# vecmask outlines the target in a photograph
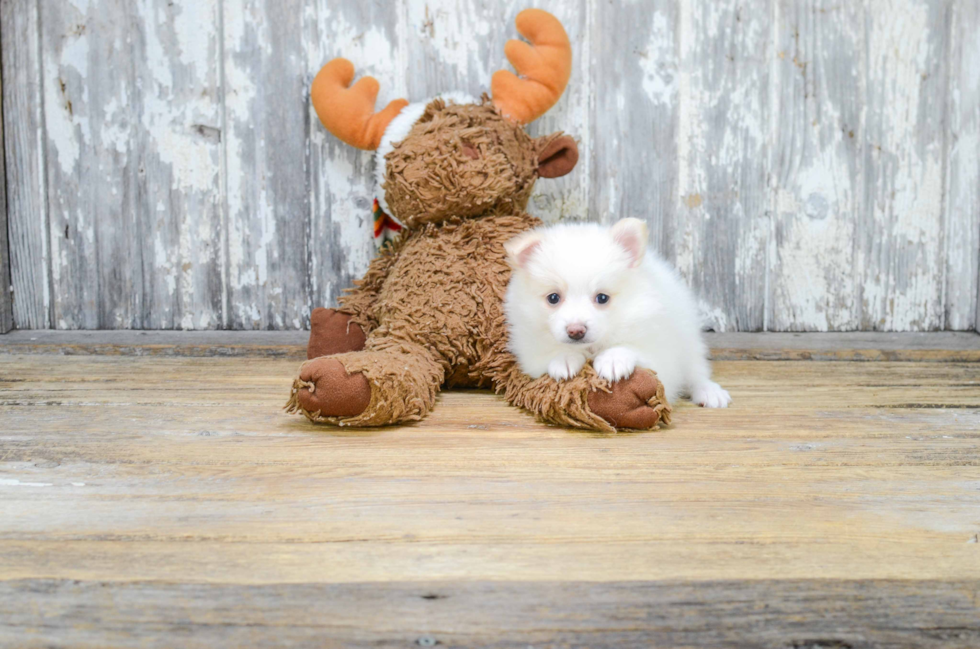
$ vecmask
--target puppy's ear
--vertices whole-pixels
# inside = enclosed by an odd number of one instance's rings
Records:
[[[539,233],[535,231],[529,231],[513,238],[506,243],[504,247],[507,254],[507,260],[513,269],[520,269],[525,268],[530,260],[541,244],[541,237]]]
[[[648,232],[646,223],[636,218],[624,218],[613,225],[611,231],[614,241],[626,251],[630,258],[630,267],[634,268],[640,265],[644,257],[648,238]]]

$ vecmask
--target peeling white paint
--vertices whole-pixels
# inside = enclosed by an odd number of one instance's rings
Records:
[[[407,2],[407,18],[410,31],[422,44],[426,55],[433,57],[446,72],[445,78],[464,78],[473,86],[489,88],[491,73],[503,65],[481,60],[481,49],[491,31],[491,21],[495,15],[499,16],[501,12],[488,12],[484,6],[470,0],[428,0],[424,2]],[[440,88],[431,93],[452,90],[469,90],[466,88]],[[490,61],[504,61],[503,51]]]
[[[61,60],[46,59],[45,64],[45,85],[44,96],[46,127],[49,141],[54,145],[60,167],[64,173],[71,174],[79,160],[80,149],[76,134],[76,128],[86,141],[90,137],[87,125],[74,113],[76,101],[70,104],[69,85],[74,78],[80,80],[79,87],[85,88],[82,81],[86,79],[86,62],[88,55],[88,38],[84,34],[71,39],[63,51]],[[71,73],[69,80],[63,77]],[[70,88],[74,90],[74,83]]]
[[[640,66],[644,74],[642,84],[645,93],[654,105],[669,106],[676,102],[677,84],[677,70],[669,64],[673,59],[674,38],[672,26],[664,13],[654,10],[651,33],[645,49],[640,55]],[[625,95],[620,93],[619,97],[625,102]]]
[[[872,0],[869,10],[873,15],[890,15],[891,20],[872,20],[869,35],[869,93],[875,100],[869,108],[872,127],[867,133],[872,152],[872,180],[876,185],[869,208],[877,230],[883,233],[882,242],[861,251],[858,261],[864,270],[864,325],[885,330],[927,330],[942,327],[940,252],[942,232],[942,135],[936,130],[930,142],[925,142],[922,120],[928,116],[920,114],[925,69],[931,46],[941,43],[941,33],[931,34],[929,8],[923,1]],[[939,57],[941,49],[932,53]]]
[[[581,0],[548,6],[569,30],[574,52],[572,80],[560,102],[528,130],[535,136],[562,129],[580,139],[580,165],[568,178],[538,181],[528,210],[548,221],[570,218],[613,219],[621,207],[651,201],[647,218],[684,275],[702,294],[702,308],[716,329],[758,326],[753,305],[764,302],[770,329],[891,329],[970,328],[977,322],[980,145],[978,9],[968,2],[941,6],[922,0],[869,0],[818,13],[783,1],[754,12],[738,2],[630,3],[612,9]],[[282,39],[282,23],[269,3],[177,0],[136,0],[125,17],[107,0],[54,0],[43,8],[41,54],[38,144],[49,230],[41,240],[40,265],[51,275],[38,285],[59,327],[134,326],[146,306],[152,326],[210,329],[221,322],[210,292],[229,293],[228,323],[246,327],[303,327],[311,308],[332,301],[371,261],[371,166],[368,155],[335,142],[309,110],[303,87],[328,59],[342,54],[381,82],[379,106],[398,96],[414,100],[445,90],[484,91],[494,70],[507,67],[501,45],[516,36],[511,19],[522,6],[492,7],[476,0],[407,0],[391,8],[343,3],[304,3],[294,41]],[[622,126],[656,121],[656,136],[674,140],[651,158],[649,143]],[[619,11],[629,12],[638,37],[616,32]],[[122,288],[105,284],[114,263],[127,265]],[[623,72],[612,87],[605,73],[617,64]],[[140,273],[152,274],[152,291],[145,291]],[[216,290],[214,270],[227,270]],[[666,169],[644,169],[654,159]]]

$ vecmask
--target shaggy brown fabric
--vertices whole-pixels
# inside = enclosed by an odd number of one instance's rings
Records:
[[[433,101],[408,136],[387,155],[385,196],[393,214],[407,226],[398,239],[374,260],[364,278],[341,299],[341,306],[331,320],[345,314],[367,335],[362,349],[312,359],[303,365],[286,408],[318,421],[355,426],[373,426],[418,420],[432,410],[440,386],[492,387],[513,403],[556,425],[611,431],[616,426],[650,428],[670,420],[661,385],[646,371],[610,386],[589,367],[572,380],[559,383],[546,376],[533,381],[521,372],[508,348],[503,300],[510,274],[503,243],[541,223],[523,212],[535,181],[540,156],[564,165],[573,160],[574,141],[559,133],[532,140],[519,125],[508,121],[484,98],[483,104],[458,106]],[[310,349],[321,349],[312,336],[338,335],[337,329],[323,325],[312,331]]]
[[[300,412],[312,420],[359,427],[375,426],[419,420],[431,410],[444,377],[442,368],[425,348],[409,343],[377,336],[369,339],[365,350],[314,359],[301,365],[300,376],[294,384],[293,396],[286,408],[291,412]],[[334,369],[340,367],[341,376]]]
[[[410,232],[382,254],[397,261],[381,264],[389,271],[370,309],[361,310],[371,323],[382,323],[369,333],[364,351],[315,359],[304,364],[289,407],[316,420],[360,427],[418,420],[432,409],[439,386],[492,386],[511,402],[536,414],[546,421],[564,426],[612,431],[614,426],[652,428],[670,419],[662,388],[649,372],[636,373],[636,378],[613,385],[613,390],[589,367],[572,380],[559,383],[546,376],[533,381],[520,370],[513,355],[506,349],[507,334],[502,300],[510,274],[502,243],[541,222],[523,214],[451,221]],[[363,373],[372,387],[370,403],[354,416],[331,409],[336,402],[330,382],[335,375],[320,368],[339,362],[350,374]]]
[[[465,218],[489,213],[512,214],[524,210],[537,176],[536,144],[521,127],[504,118],[485,95],[483,103],[476,105],[447,105],[441,100],[432,101],[405,139],[386,156],[385,197],[392,214],[410,228],[454,218]]]
[[[311,313],[311,332],[307,352],[308,359],[351,351],[358,351],[364,348],[366,337],[364,331],[361,326],[352,321],[352,316],[333,309],[317,308]]]
[[[344,290],[344,294],[339,301],[341,307],[337,310],[352,316],[352,321],[361,327],[365,334],[377,326],[377,321],[373,313],[373,305],[391,267],[398,258],[394,246],[385,246],[370,263],[369,267],[363,278],[354,282],[354,287]]]

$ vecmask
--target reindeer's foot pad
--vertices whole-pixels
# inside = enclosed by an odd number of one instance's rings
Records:
[[[618,381],[610,386],[609,391],[595,390],[588,394],[588,406],[591,411],[617,428],[639,429],[646,430],[659,428],[660,424],[669,425],[671,417],[671,408],[665,397],[663,386],[653,371],[638,369],[629,378]]]
[[[444,370],[426,349],[413,343],[384,339],[373,339],[368,342],[369,349],[313,359],[303,364],[286,409],[290,412],[301,412],[314,421],[354,427],[371,427],[405,423],[422,419],[434,406],[439,388],[444,380]]]
[[[366,410],[371,401],[372,393],[371,384],[361,372],[348,373],[343,364],[337,359],[330,357],[322,357],[304,363],[300,370],[299,376],[294,382],[290,399],[286,406],[289,413],[300,412],[312,421],[319,422],[341,423],[341,419],[359,416]]]
[[[360,350],[364,348],[366,338],[362,327],[354,322],[352,316],[334,309],[318,308],[311,313],[311,325],[307,353],[308,360],[324,356]]]

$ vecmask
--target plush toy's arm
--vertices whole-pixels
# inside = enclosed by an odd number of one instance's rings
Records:
[[[365,335],[377,326],[377,322],[373,308],[380,290],[390,270],[397,258],[397,252],[390,247],[386,247],[371,262],[367,271],[362,279],[355,282],[355,286],[345,290],[345,294],[340,297],[338,311],[350,315],[353,323],[359,325],[363,330]]]
[[[612,432],[618,428],[650,429],[670,422],[671,409],[664,396],[664,389],[654,373],[640,368],[630,377],[611,386],[597,375],[591,365],[587,365],[578,375],[567,381],[557,382],[547,375],[533,380],[522,372],[511,354],[507,353],[502,359],[494,381],[497,392],[503,392],[508,402],[531,412],[545,421],[556,425]]]

